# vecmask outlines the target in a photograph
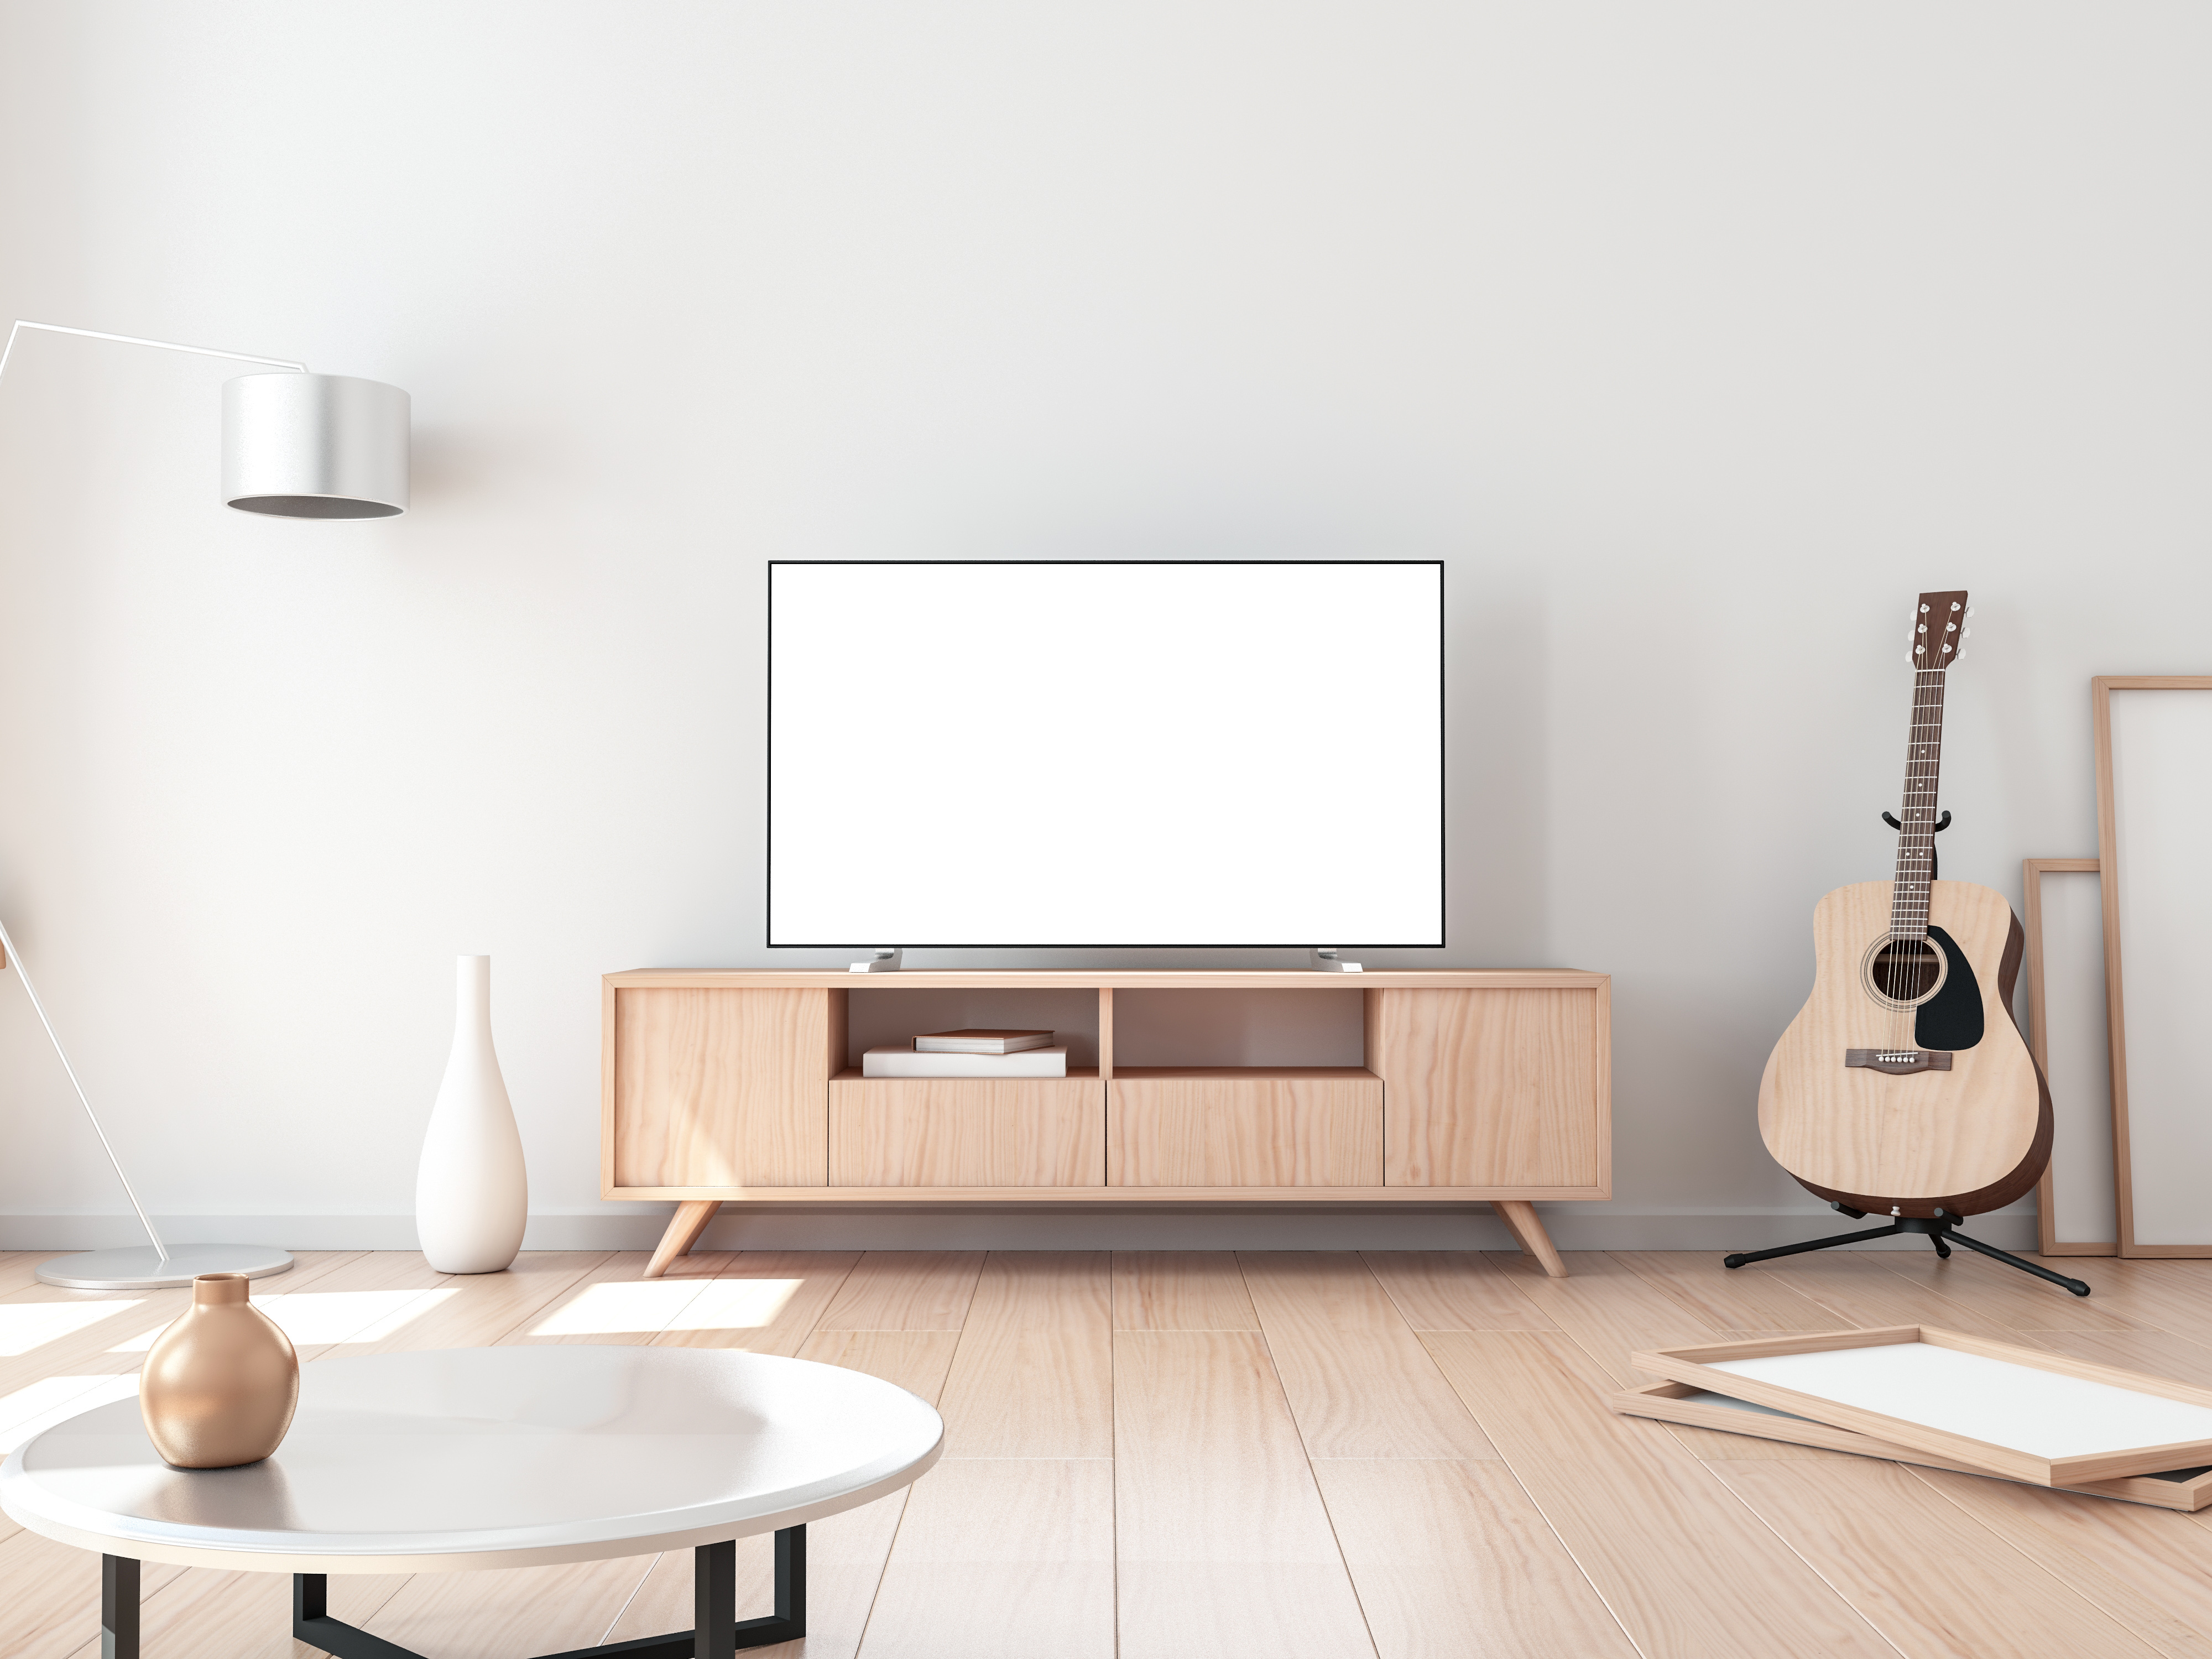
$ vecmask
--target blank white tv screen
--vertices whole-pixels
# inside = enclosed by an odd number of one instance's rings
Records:
[[[771,562],[768,945],[771,946],[1438,945],[1443,945],[1443,568],[1437,562]]]

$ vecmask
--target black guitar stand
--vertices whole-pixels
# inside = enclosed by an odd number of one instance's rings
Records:
[[[1888,1237],[1915,1233],[1928,1236],[1940,1258],[1948,1259],[1952,1253],[1949,1245],[1954,1243],[2056,1285],[2081,1297],[2091,1295],[2091,1286],[2081,1281],[2063,1276],[1956,1231],[1964,1218],[1951,1215],[1938,1206],[1933,1218],[1899,1217],[1886,1226],[1759,1251],[1731,1255],[1724,1257],[1723,1267],[1733,1269],[1754,1262]],[[1865,1218],[1867,1212],[1832,1201],[1830,1207],[1854,1219]]]
[[[1730,1255],[1724,1258],[1723,1266],[1732,1270],[1750,1263],[1904,1234],[1920,1234],[1929,1237],[1939,1257],[1948,1260],[1952,1253],[1949,1245],[1954,1243],[2056,1285],[2081,1297],[2091,1295],[2091,1286],[2080,1280],[2065,1277],[1956,1231],[1963,1219],[1936,1206],[1933,1218],[1899,1217],[1886,1226],[1759,1251]],[[1853,1219],[1865,1219],[1867,1212],[1832,1200],[1830,1207]],[[1930,836],[1950,827],[1953,817],[1948,809],[1942,813]],[[1894,816],[1885,811],[1882,821],[1901,833],[1902,826]],[[1936,862],[1931,839],[1929,880],[1936,879]]]

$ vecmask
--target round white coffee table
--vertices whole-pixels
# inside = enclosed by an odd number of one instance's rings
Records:
[[[54,1426],[18,1449],[0,1468],[0,1508],[32,1531],[103,1554],[103,1650],[113,1659],[137,1659],[141,1561],[295,1574],[295,1637],[343,1659],[416,1659],[404,1650],[327,1616],[326,1574],[439,1571],[580,1561],[693,1547],[696,1631],[577,1651],[642,1659],[711,1659],[805,1634],[805,1524],[902,1488],[931,1468],[941,1452],[942,1421],[929,1405],[887,1382],[834,1366],[732,1351],[561,1346],[402,1353],[323,1361],[302,1369],[300,1407],[283,1445],[264,1462],[234,1469],[185,1472],[163,1463],[146,1435],[135,1399],[101,1406]],[[734,1538],[776,1532],[776,1615],[738,1623],[734,1608]]]

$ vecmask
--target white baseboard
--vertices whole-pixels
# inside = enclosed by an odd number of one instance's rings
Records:
[[[1079,1211],[776,1209],[746,1215],[732,1206],[719,1216],[700,1243],[701,1249],[1515,1249],[1512,1236],[1486,1209],[1443,1211],[1192,1209]],[[1562,1203],[1536,1206],[1553,1240],[1562,1250],[1753,1250],[1871,1227],[1880,1218],[1856,1224],[1825,1208],[1698,1209]],[[267,1243],[294,1249],[416,1249],[418,1242],[411,1214],[160,1216],[155,1221],[172,1243]],[[651,1249],[673,1206],[641,1204],[619,1210],[533,1213],[524,1238],[526,1249]],[[67,1251],[143,1243],[129,1216],[0,1214],[0,1249]],[[2034,1249],[2037,1221],[2031,1204],[1972,1218],[1966,1230],[1988,1243],[2017,1252]],[[1905,1237],[1859,1248],[1928,1249],[1923,1238]]]

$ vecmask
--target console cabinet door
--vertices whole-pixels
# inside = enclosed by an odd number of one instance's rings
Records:
[[[1367,993],[1367,1060],[1384,1082],[1385,1183],[1393,1186],[1557,1188],[1591,1197],[1609,1188],[1607,1014],[1604,988],[1376,990]]]
[[[844,1064],[844,994],[815,989],[623,988],[612,989],[610,1124],[613,1188],[822,1187],[828,1180],[828,1079]]]

